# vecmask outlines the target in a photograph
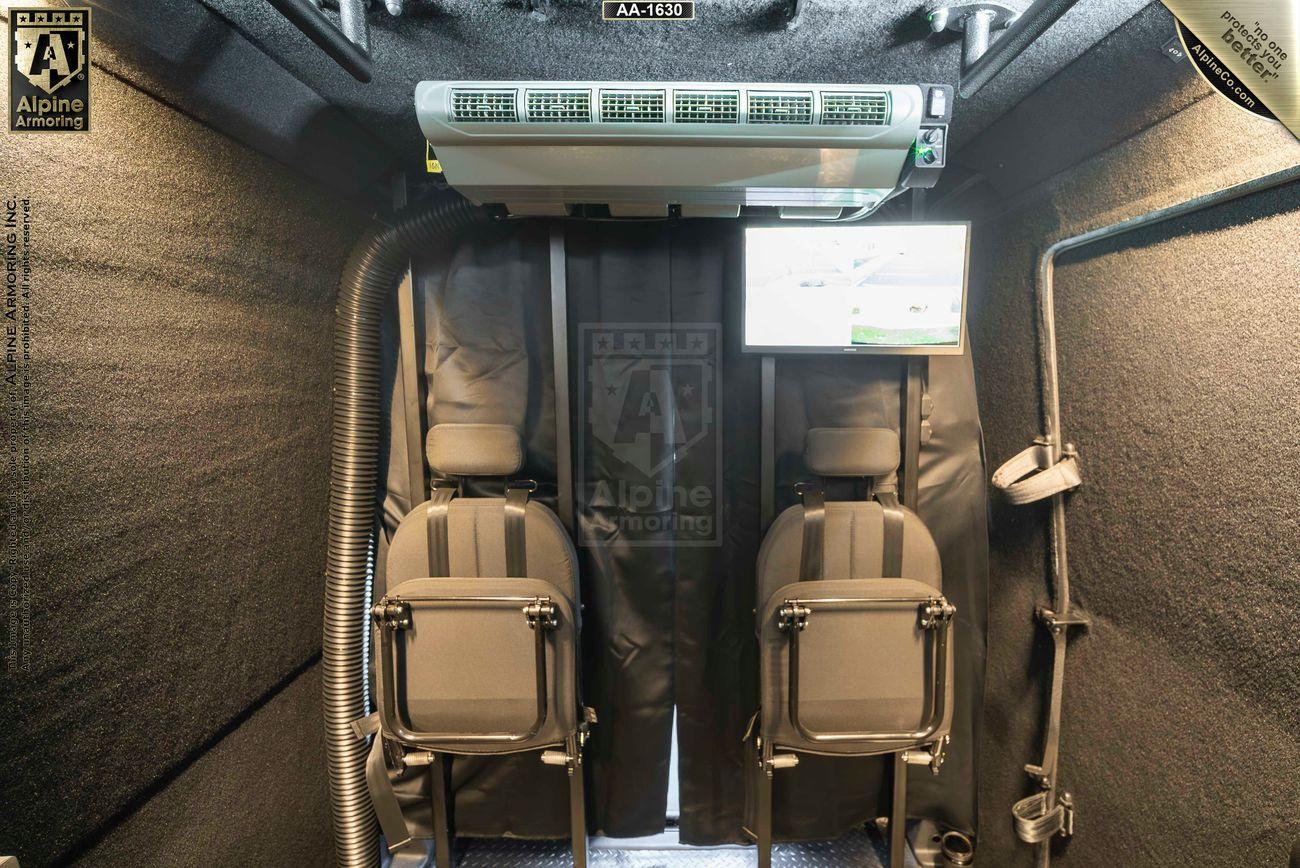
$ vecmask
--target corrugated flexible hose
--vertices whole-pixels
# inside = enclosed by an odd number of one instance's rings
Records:
[[[459,197],[447,195],[366,233],[349,257],[339,285],[335,320],[330,504],[323,637],[323,700],[337,865],[343,868],[369,868],[379,863],[377,829],[364,775],[367,746],[352,730],[351,723],[365,714],[363,672],[367,662],[364,634],[370,539],[376,524],[381,378],[380,325],[390,295],[416,249],[453,237],[467,227],[490,220],[489,213]]]

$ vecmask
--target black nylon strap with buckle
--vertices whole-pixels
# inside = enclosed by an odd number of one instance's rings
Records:
[[[526,509],[530,494],[537,488],[537,483],[529,480],[511,482],[507,484],[504,509],[505,513],[504,520],[506,573],[508,578],[524,578],[527,573],[526,550]]]
[[[435,484],[429,500],[426,505],[426,521],[429,577],[446,577],[449,573],[448,512],[450,502],[458,492],[454,486]]]
[[[802,500],[803,506],[803,535],[800,565],[800,581],[808,581],[821,580],[824,576],[825,495],[821,486],[808,483],[800,483],[795,490]]]
[[[882,578],[902,577],[903,540],[905,516],[895,492],[880,492],[875,496],[882,508],[883,532],[882,557]]]

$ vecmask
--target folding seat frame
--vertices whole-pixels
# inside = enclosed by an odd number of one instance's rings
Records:
[[[425,522],[428,576],[395,582],[390,568],[388,591],[371,609],[377,670],[377,712],[355,727],[359,735],[374,733],[376,741],[367,764],[367,783],[391,853],[412,840],[389,777],[389,769],[429,768],[435,865],[439,868],[452,868],[455,824],[451,788],[451,755],[496,755],[540,751],[542,763],[565,768],[569,778],[570,837],[575,868],[587,868],[587,844],[583,752],[595,714],[581,702],[578,588],[576,566],[571,569],[572,598],[555,583],[528,577],[528,535],[529,497],[537,488],[536,481],[508,479],[523,465],[523,453],[517,433],[510,426],[474,424],[435,425],[423,436],[421,387],[422,347],[416,336],[413,274],[406,272],[397,293],[408,474],[413,504],[421,499],[426,483],[426,465],[442,477],[429,484],[429,499],[407,513]],[[402,635],[418,636],[417,621],[455,610],[506,615],[512,610],[519,612],[519,628],[531,631],[535,715],[530,725],[513,731],[462,729],[420,730],[409,720]],[[449,513],[469,477],[505,477],[505,493],[500,505],[504,540],[504,576],[451,576]],[[495,450],[505,450],[511,458],[503,463],[484,458]],[[558,519],[554,527],[572,554],[571,540]],[[566,479],[559,479],[561,510],[565,511]],[[474,500],[475,508],[497,508],[495,503]],[[561,403],[556,416],[568,411]]]
[[[891,868],[903,868],[905,848],[907,765],[925,764],[936,774],[944,761],[950,712],[952,624],[955,608],[935,586],[899,578],[902,572],[904,527],[907,517],[896,496],[897,451],[890,466],[864,467],[862,475],[820,471],[824,475],[865,477],[882,513],[882,579],[828,579],[823,576],[827,509],[822,486],[802,482],[795,489],[802,501],[803,522],[798,581],[782,586],[759,604],[759,633],[764,672],[756,754],[759,767],[756,826],[760,868],[770,868],[772,857],[772,801],[774,771],[798,765],[798,752],[856,756],[894,754],[890,834]],[[809,726],[800,711],[800,637],[816,620],[814,613],[828,611],[868,614],[901,608],[915,611],[916,626],[923,634],[925,648],[923,710],[916,727],[899,730],[859,730],[819,731]],[[784,709],[770,708],[776,698],[768,679],[769,648],[784,647]],[[877,428],[874,437],[895,437],[893,432]],[[789,728],[775,722],[781,713],[788,719]],[[817,429],[810,433],[810,453],[813,438],[820,436]]]
[[[550,582],[525,577],[525,518],[529,495],[536,487],[535,481],[508,481],[504,499],[507,577],[438,578],[447,575],[447,512],[460,486],[443,482],[435,483],[430,501],[415,508],[426,510],[431,578],[402,581],[372,607],[371,616],[376,629],[378,733],[395,768],[429,767],[436,868],[451,868],[454,832],[449,755],[496,755],[542,749],[541,762],[566,768],[569,777],[570,831],[575,867],[586,868],[587,848],[582,751],[594,716],[577,701],[572,725],[554,742],[544,736],[555,731],[561,713],[548,668],[548,654],[561,666],[572,666],[576,698],[578,613],[575,603]],[[417,729],[403,712],[405,685],[398,672],[402,662],[401,633],[414,629],[417,613],[460,610],[519,612],[519,628],[532,631],[536,716],[527,728],[515,731],[427,731]],[[548,640],[555,646],[548,652]]]

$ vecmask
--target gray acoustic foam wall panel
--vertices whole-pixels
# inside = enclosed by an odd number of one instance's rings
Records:
[[[1293,185],[1064,256],[1057,268],[1057,305],[1064,431],[1079,447],[1085,483],[1068,507],[1072,589],[1095,626],[1073,642],[1068,667],[1063,735],[1063,784],[1078,801],[1077,835],[1053,860],[1059,866],[1283,865],[1300,830],[1300,717],[1294,697],[1300,669],[1293,619],[1300,604],[1300,452],[1294,409],[1300,405],[1300,311],[1295,289],[1300,283],[1300,189]],[[1280,127],[1255,119],[1215,95],[1207,97],[1011,201],[975,223],[972,338],[991,468],[1013,455],[1041,431],[1032,288],[1039,254],[1053,240],[1297,164],[1300,145]],[[1033,788],[1020,765],[1039,761],[1043,699],[1051,647],[1031,621],[1032,608],[1045,603],[1045,506],[1013,507],[993,498],[989,658],[981,768],[981,863],[1012,867],[1033,865],[1033,850],[1014,838],[1008,808]],[[1000,157],[1014,161],[1018,142],[1006,139]]]
[[[333,861],[327,775],[322,758],[325,752],[319,665],[314,664],[253,710],[243,723],[201,755],[183,774],[160,789],[124,821],[110,830],[77,860],[78,865],[142,868],[209,868],[213,866],[324,866]]]
[[[106,72],[124,77],[143,91],[260,152],[359,202],[376,195],[387,198],[385,174],[397,156],[346,114],[292,74],[219,14],[198,3],[167,0],[135,0],[131,3],[94,0],[94,58]]]
[[[0,694],[0,852],[17,854],[25,867],[65,861],[84,852],[237,726],[252,705],[265,702],[319,655],[327,507],[332,307],[341,263],[363,225],[355,214],[306,180],[94,68],[90,134],[0,136],[4,193],[31,199],[34,290],[32,302],[34,447],[30,534],[18,540],[31,554],[31,674],[5,675]],[[305,739],[298,779],[266,785],[314,807],[285,806],[312,821],[301,836],[327,839],[317,719],[304,711],[295,732],[280,737]],[[214,849],[209,864],[232,864]]]

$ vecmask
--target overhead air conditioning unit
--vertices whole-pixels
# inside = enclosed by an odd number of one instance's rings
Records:
[[[476,203],[503,205],[515,214],[562,214],[574,205],[607,205],[615,216],[665,215],[673,205],[685,216],[736,216],[741,206],[778,206],[785,216],[839,216],[844,209],[866,214],[902,186],[932,187],[945,162],[952,90],[943,85],[857,85],[689,82],[541,81],[425,81],[416,86],[417,120],[448,183]]]

